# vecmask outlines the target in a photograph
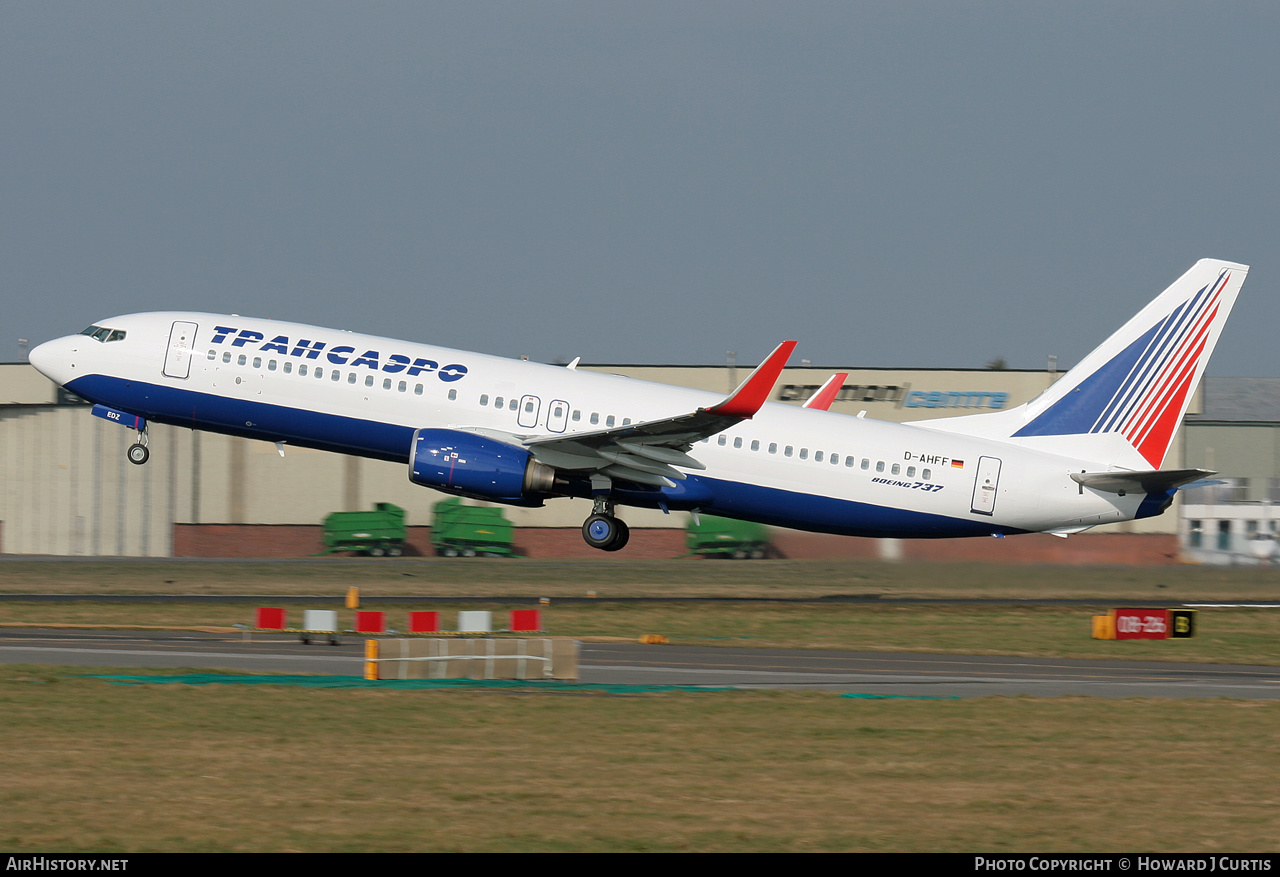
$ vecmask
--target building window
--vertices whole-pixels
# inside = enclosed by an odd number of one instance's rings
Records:
[[[1228,520],[1218,520],[1217,546],[1218,550],[1229,551],[1231,548],[1231,522]]]
[[[1188,520],[1188,546],[1194,548],[1200,548],[1202,544],[1203,523],[1202,520]]]

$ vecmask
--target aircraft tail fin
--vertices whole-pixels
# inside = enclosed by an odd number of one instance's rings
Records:
[[[1029,447],[1135,468],[1160,468],[1248,271],[1248,266],[1206,258],[1195,265],[1042,394],[1019,408],[990,414],[917,422],[919,426],[1010,441]]]

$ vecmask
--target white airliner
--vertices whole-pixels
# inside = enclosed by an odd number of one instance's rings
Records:
[[[32,349],[29,360],[43,374],[94,404],[94,413],[139,431],[128,459],[146,463],[148,421],[289,444],[405,463],[411,482],[462,496],[529,507],[560,496],[593,498],[593,512],[581,528],[588,545],[618,551],[629,539],[617,506],[689,510],[820,532],[877,537],[948,537],[1049,532],[1063,536],[1101,524],[1159,515],[1179,488],[1212,472],[1159,469],[1248,271],[1245,265],[1203,259],[1036,399],[1015,409],[900,425],[825,411],[839,384],[824,388],[807,409],[765,401],[796,343],[785,341],[729,397],[561,367],[272,320],[200,313],[143,313],[113,318]]]

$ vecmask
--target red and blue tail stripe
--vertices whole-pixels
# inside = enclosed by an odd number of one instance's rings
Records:
[[[1210,336],[1233,269],[1223,268],[1215,279],[1164,316],[1156,324],[1083,379],[1078,385],[1015,433],[1014,437],[1119,433],[1154,467],[1160,466],[1211,348]]]

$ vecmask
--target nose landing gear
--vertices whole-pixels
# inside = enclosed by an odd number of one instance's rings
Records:
[[[128,448],[126,453],[129,461],[136,465],[141,465],[146,463],[149,458],[149,451],[148,447],[149,441],[148,433],[145,425],[138,433],[137,441]]]

